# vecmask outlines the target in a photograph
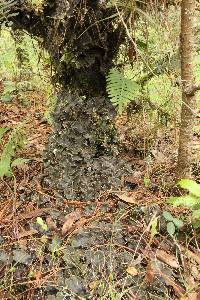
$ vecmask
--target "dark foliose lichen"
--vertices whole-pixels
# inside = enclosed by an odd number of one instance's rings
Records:
[[[47,149],[44,154],[45,184],[62,192],[67,199],[90,199],[98,197],[100,193],[112,189],[120,189],[122,176],[131,172],[130,167],[123,160],[118,157],[118,144],[115,129],[113,124],[114,110],[108,99],[104,97],[94,97],[89,99],[70,92],[66,92],[60,95],[57,108],[54,114],[54,133],[50,137]]]

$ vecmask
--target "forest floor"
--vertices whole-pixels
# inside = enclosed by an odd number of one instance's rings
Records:
[[[17,154],[21,157],[30,159],[29,163],[13,170],[15,177],[0,181],[0,300],[23,300],[99,299],[166,300],[170,299],[191,300],[200,300],[200,269],[199,232],[192,227],[189,221],[190,212],[181,208],[173,208],[166,203],[169,194],[165,188],[172,177],[176,150],[176,133],[174,129],[166,132],[156,130],[156,136],[151,136],[145,122],[142,126],[136,121],[133,128],[127,126],[128,120],[124,117],[118,118],[117,123],[121,139],[125,146],[123,157],[134,165],[135,172],[133,176],[123,179],[124,184],[129,184],[130,191],[103,193],[98,199],[89,201],[68,201],[54,191],[45,189],[41,186],[42,170],[42,155],[48,136],[52,129],[43,118],[44,108],[38,98],[39,94],[32,94],[30,98],[30,108],[23,106],[16,100],[8,104],[2,104],[0,108],[1,125],[14,128],[18,122],[27,117],[26,132],[28,139],[26,149]],[[163,215],[164,211],[170,212],[173,217],[182,219],[184,225],[173,234],[169,234],[168,222]],[[151,140],[155,140],[150,157],[142,158]],[[141,138],[144,132],[147,139]],[[129,122],[133,124],[133,118]]]

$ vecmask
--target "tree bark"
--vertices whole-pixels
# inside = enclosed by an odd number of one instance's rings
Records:
[[[195,4],[196,0],[182,0],[181,11],[181,40],[180,38],[181,46],[181,67],[182,89],[182,98],[181,121],[179,139],[178,159],[176,175],[177,179],[186,178],[191,178],[192,158],[193,134],[194,118],[194,114],[196,107],[196,100],[195,93],[198,88],[195,83],[195,80],[193,70],[193,63],[194,41],[194,24]]]

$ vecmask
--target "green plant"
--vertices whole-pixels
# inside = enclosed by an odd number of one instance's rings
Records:
[[[15,16],[18,14],[16,13],[10,13],[10,10],[12,7],[17,5],[17,1],[15,0],[1,0],[0,3],[0,22],[6,21],[8,17],[11,18],[9,17]]]
[[[53,120],[52,113],[54,112],[56,105],[57,101],[57,97],[54,95],[50,95],[47,99],[46,106],[46,110],[44,114],[44,117],[51,126],[53,124]]]
[[[43,231],[47,231],[48,229],[48,227],[44,220],[40,217],[37,217],[36,223],[40,226]]]
[[[179,219],[172,216],[168,211],[164,211],[163,214],[163,216],[167,222],[167,231],[169,234],[169,235],[173,237],[175,233],[176,229],[180,229],[183,225],[183,221]]]
[[[141,87],[139,84],[132,80],[127,78],[121,73],[119,71],[115,69],[111,69],[108,75],[107,76],[107,91],[112,103],[114,106],[118,106],[119,113],[122,113],[123,110],[126,105],[133,100],[138,96],[140,91]]]
[[[151,221],[150,224],[150,239],[149,244],[151,244],[153,240],[153,238],[156,237],[154,236],[158,234],[158,228],[157,230],[158,222],[158,218],[155,216],[154,216]]]
[[[61,251],[62,249],[61,244],[62,242],[60,238],[56,235],[55,235],[52,240],[51,244],[49,245],[49,249],[51,252],[51,256],[54,261],[60,254],[61,256]]]
[[[4,81],[4,87],[3,92],[0,98],[0,101],[5,102],[9,102],[11,101],[13,97],[13,93],[15,92],[16,88],[16,86],[14,82],[10,81]]]
[[[151,179],[147,176],[145,176],[143,180],[144,182],[145,187],[148,188],[151,186]]]
[[[26,143],[26,137],[24,131],[24,122],[22,122],[14,129],[12,131],[9,137],[8,141],[3,148],[2,153],[0,159],[0,178],[2,178],[5,176],[9,177],[14,175],[13,174],[12,168],[15,167],[22,165],[30,160],[23,158],[19,158],[13,159],[15,155],[18,150],[23,149]],[[6,127],[4,128],[0,128],[0,141],[3,136],[9,129],[10,128]]]
[[[192,210],[192,215],[193,223],[195,228],[199,228],[200,226],[200,184],[198,184],[193,180],[187,179],[183,179],[178,182],[179,186],[184,189],[188,190],[189,193],[185,195],[178,197],[171,197],[168,201],[168,203],[176,207],[180,206],[188,208]]]

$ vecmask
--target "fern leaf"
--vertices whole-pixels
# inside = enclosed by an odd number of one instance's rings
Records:
[[[195,205],[199,205],[200,203],[200,198],[195,196],[191,194],[187,195],[186,195],[178,197],[173,197],[168,200],[168,203],[171,204],[176,207],[178,206],[182,206],[185,207],[190,208],[192,209]]]
[[[14,160],[11,165],[11,168],[16,167],[22,166],[23,165],[29,162],[31,160],[29,159],[22,158],[18,158]]]
[[[12,173],[10,166],[11,156],[7,155],[7,156],[2,157],[0,161],[0,178],[3,178],[5,176],[9,177],[13,174]]]
[[[141,88],[140,85],[133,81],[127,78],[117,70],[115,69],[111,69],[107,77],[107,91],[112,103],[114,106],[118,106],[119,112],[121,113],[124,107],[131,101],[135,98]]]
[[[2,178],[5,176],[12,176],[11,162],[17,151],[25,146],[25,135],[23,130],[24,124],[27,121],[24,121],[18,125],[12,132],[9,137],[9,139],[7,143],[5,145],[2,152],[0,159],[0,178]],[[3,129],[2,132],[3,134]]]
[[[193,180],[187,179],[184,179],[180,180],[178,184],[183,188],[186,189],[192,194],[198,197],[200,197],[200,184],[198,184]]]

